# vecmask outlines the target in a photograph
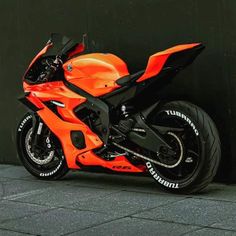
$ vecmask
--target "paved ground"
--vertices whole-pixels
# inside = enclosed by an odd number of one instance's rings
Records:
[[[0,165],[0,235],[70,235],[125,235],[158,235],[188,235],[192,236],[207,235],[236,235],[236,185],[231,185],[211,184],[205,193],[189,196],[180,196],[163,193],[150,178],[146,177],[102,174],[98,173],[74,172],[67,175],[65,179],[55,182],[40,181],[29,175],[23,168],[18,166]]]

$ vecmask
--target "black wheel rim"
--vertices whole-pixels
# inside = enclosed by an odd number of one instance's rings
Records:
[[[168,127],[179,128],[183,130],[178,132],[169,130],[177,135],[181,141],[184,148],[183,158],[179,165],[173,168],[166,168],[158,165],[154,165],[157,171],[162,177],[171,182],[174,181],[178,181],[179,183],[188,181],[190,179],[198,172],[201,162],[202,155],[201,154],[201,145],[200,135],[197,136],[192,128],[189,123],[185,120],[179,117],[175,116],[170,116],[164,111],[160,111],[157,115],[153,124]],[[149,152],[150,156],[154,159],[158,159],[163,162],[163,156],[157,157],[156,153]],[[174,161],[176,160],[171,160]],[[173,148],[173,144],[172,145]]]
[[[61,164],[63,156],[59,148],[54,150],[54,154],[52,159],[50,162],[41,165],[32,160],[32,156],[31,158],[28,151],[27,152],[26,143],[27,133],[30,132],[31,127],[32,129],[32,124],[30,125],[29,123],[28,127],[26,127],[25,131],[25,135],[23,136],[22,143],[23,150],[24,156],[29,165],[31,166],[38,171],[42,172],[43,173],[48,173],[53,171]],[[37,159],[43,159],[46,154],[47,156],[47,152],[45,150],[41,150],[43,151],[39,154],[34,153]],[[44,132],[48,132],[46,129]],[[29,141],[30,143],[30,140]]]

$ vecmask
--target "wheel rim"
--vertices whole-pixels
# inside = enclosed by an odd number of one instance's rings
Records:
[[[175,116],[168,116],[165,111],[161,111],[158,115],[155,121],[155,125],[162,125],[164,126],[183,129],[183,131],[177,132],[170,131],[169,134],[171,133],[174,138],[178,141],[180,147],[182,146],[182,152],[181,147],[179,153],[177,152],[178,156],[172,161],[179,162],[176,167],[169,169],[154,164],[155,168],[160,175],[161,176],[170,181],[185,182],[192,178],[192,176],[196,174],[197,170],[198,172],[201,161],[201,147],[200,143],[201,143],[199,135],[197,136],[191,126],[185,120]],[[159,159],[162,163],[164,160],[163,156],[157,157],[156,153],[149,153],[153,158],[155,157]],[[173,149],[173,144],[172,147]],[[182,154],[182,158],[181,157]]]
[[[43,152],[43,149],[41,154],[37,153],[37,154],[32,151],[32,147],[31,143],[32,139],[32,127],[30,127],[26,133],[24,141],[24,144],[25,156],[28,161],[29,164],[33,167],[39,171],[41,171],[43,173],[51,172],[53,171],[62,165],[62,160],[63,162],[64,156],[61,154],[60,154],[58,149],[52,150],[48,152],[44,150]]]
[[[32,161],[39,165],[44,165],[49,163],[53,159],[55,151],[54,150],[50,151],[48,155],[44,158],[43,159],[36,155],[31,151],[31,147],[32,133],[32,128],[30,129],[29,130],[26,135],[25,141],[25,145],[26,149],[28,155]]]

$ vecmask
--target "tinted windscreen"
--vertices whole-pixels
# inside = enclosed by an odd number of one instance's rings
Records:
[[[52,33],[51,35],[50,42],[53,44],[52,47],[49,48],[46,54],[43,55],[45,56],[66,55],[69,51],[73,50],[73,49],[78,43],[72,39],[69,38],[60,34],[56,33]]]

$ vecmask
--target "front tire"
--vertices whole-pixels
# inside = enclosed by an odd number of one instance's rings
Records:
[[[178,128],[185,130],[181,132],[168,132],[169,139],[172,139],[173,145],[175,148],[176,152],[181,150],[181,162],[174,168],[170,169],[156,165],[151,162],[146,162],[147,169],[154,179],[166,190],[176,193],[182,193],[187,194],[197,192],[205,188],[213,179],[217,171],[219,165],[221,153],[220,142],[218,132],[211,118],[199,107],[190,103],[182,101],[173,101],[175,102],[170,102],[162,106],[151,118],[151,124],[160,125]],[[167,158],[167,161],[174,161]],[[154,153],[150,153],[153,158]],[[165,160],[163,156],[162,161]]]
[[[19,158],[24,167],[34,176],[40,179],[49,180],[54,180],[58,179],[62,177],[69,171],[62,149],[57,145],[60,143],[55,140],[54,143],[58,142],[55,146],[55,150],[53,150],[45,154],[46,155],[45,159],[44,157],[34,153],[31,149],[32,144],[30,142],[32,133],[33,119],[33,113],[26,113],[20,122],[17,128],[16,140],[17,146],[17,150]],[[50,132],[48,128],[44,125],[45,130]],[[56,139],[55,135],[53,139]]]

